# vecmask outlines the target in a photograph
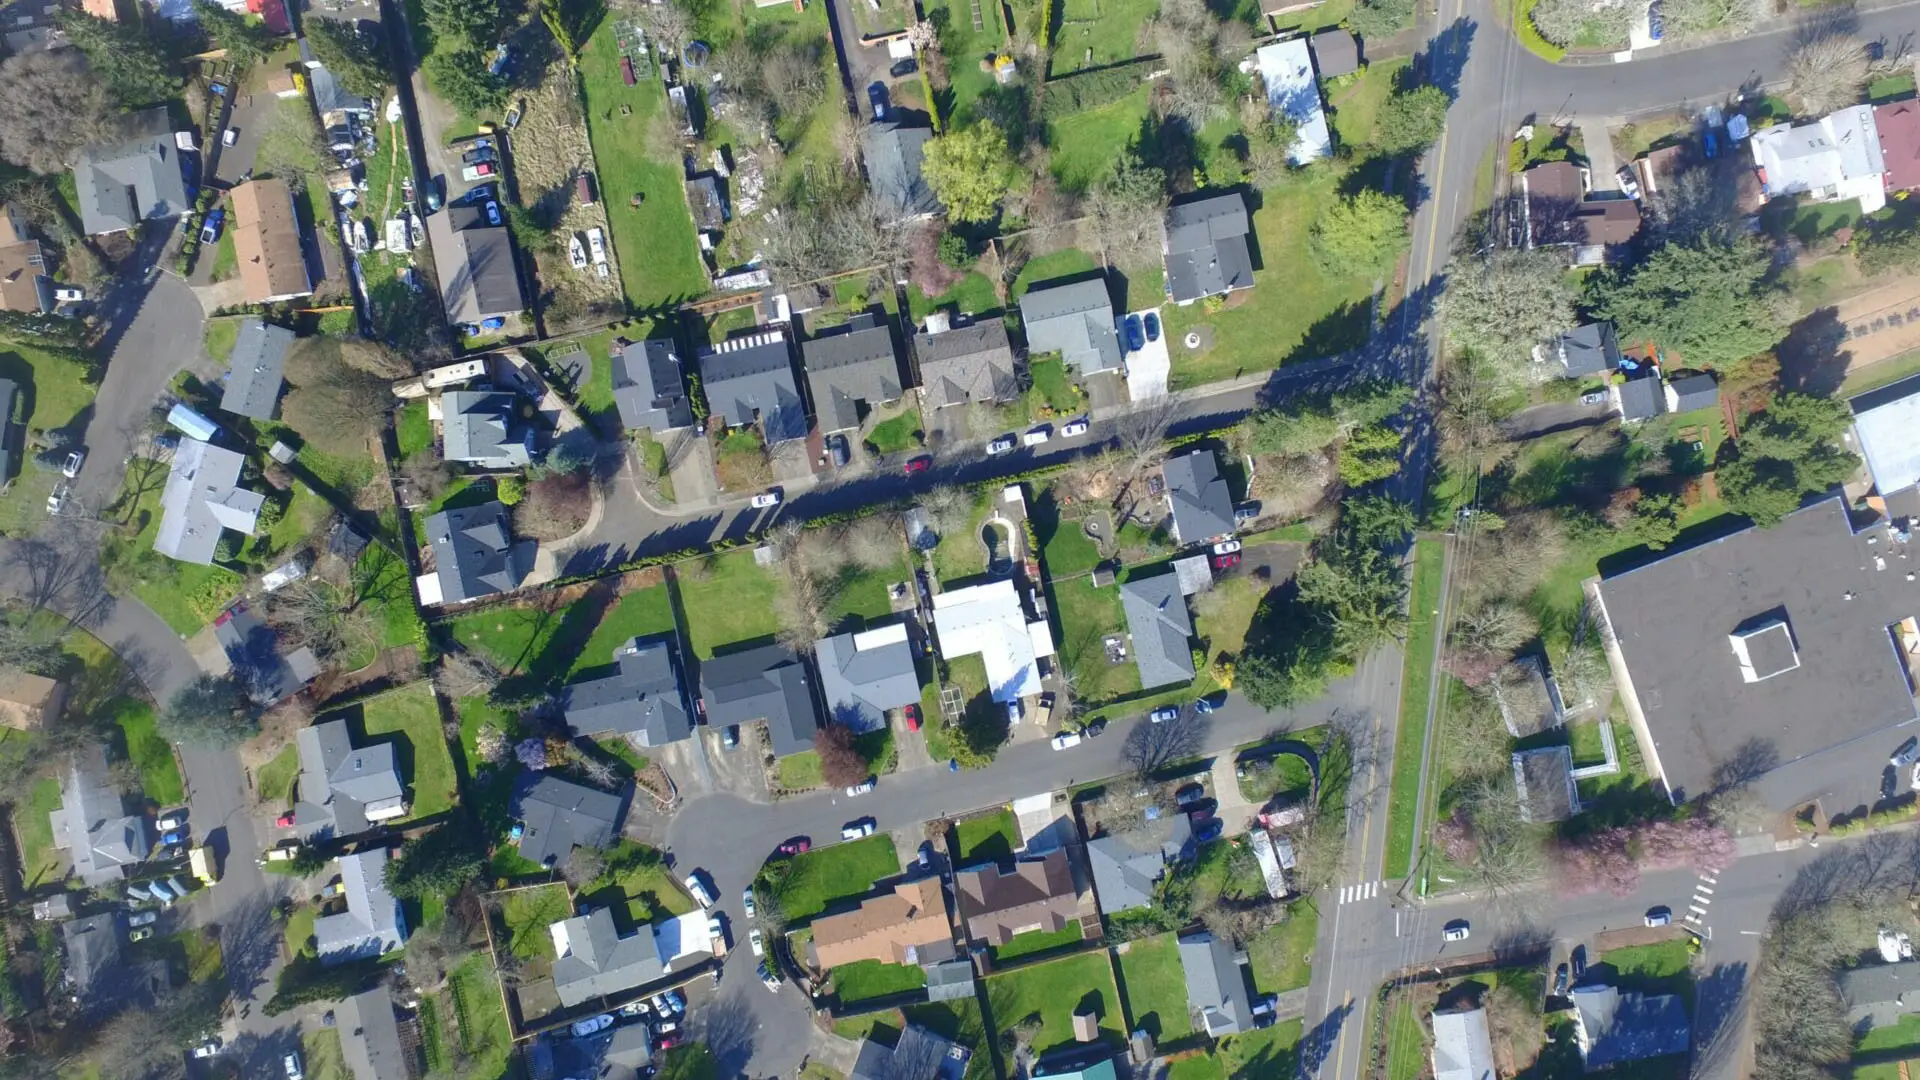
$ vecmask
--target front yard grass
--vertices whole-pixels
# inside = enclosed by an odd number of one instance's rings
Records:
[[[230,357],[236,342],[241,321],[240,317],[217,317],[208,319],[203,336],[205,348],[210,359],[218,363],[225,363]]]
[[[895,876],[901,871],[897,852],[890,836],[881,833],[856,841],[831,844],[769,865],[767,872],[771,879],[773,893],[790,923],[802,923],[825,911],[832,902],[865,894],[880,880]]]
[[[132,499],[131,511],[115,515],[129,525],[108,532],[102,539],[102,560],[110,589],[117,593],[134,595],[155,611],[175,632],[189,637],[205,626],[239,595],[245,582],[226,567],[179,562],[152,550],[161,515],[160,500],[169,467],[165,464],[137,458],[128,466],[128,487],[121,499]],[[12,498],[21,497],[21,485],[16,483]]]
[[[870,960],[864,960],[834,968],[831,975],[835,993],[843,1003],[886,997],[916,990],[926,985],[925,971],[920,966],[891,964]]]
[[[1445,556],[1444,539],[1431,538],[1416,540],[1409,609],[1411,614],[1405,653],[1399,718],[1395,741],[1383,875],[1387,879],[1405,878],[1410,872],[1414,847],[1420,779],[1425,762],[1425,740],[1428,726],[1434,652],[1438,641],[1438,614]]]
[[[307,1080],[353,1080],[344,1060],[341,1038],[338,1028],[321,1027],[315,1030],[302,1030],[300,1038],[304,1059],[303,1073]]]
[[[1061,660],[1075,675],[1076,696],[1094,705],[1143,690],[1138,669],[1131,655],[1120,664],[1109,663],[1101,640],[1108,635],[1126,635],[1127,625],[1117,583],[1095,588],[1092,577],[1080,577],[1051,583],[1052,606],[1058,628]]]
[[[714,470],[720,489],[736,493],[750,492],[768,486],[773,478],[764,439],[757,430],[750,428],[738,428],[722,435],[714,449]]]
[[[258,771],[255,778],[257,792],[263,801],[274,804],[289,804],[293,794],[295,783],[300,772],[297,747],[289,745]]]
[[[675,581],[687,637],[697,658],[710,660],[718,649],[734,644],[772,637],[779,629],[779,618],[774,609],[778,584],[768,571],[756,564],[752,550],[741,550],[724,554],[715,554],[676,568]]]
[[[1286,921],[1262,931],[1247,944],[1254,985],[1260,994],[1279,993],[1309,985],[1313,949],[1317,934],[1319,912],[1310,901],[1302,900],[1288,905]]]
[[[954,866],[966,867],[989,862],[999,863],[1011,860],[1018,845],[1012,810],[1003,808],[997,812],[961,820],[955,826],[957,849],[954,855]]]
[[[186,800],[185,787],[170,743],[157,732],[155,711],[149,703],[131,698],[120,698],[106,706],[122,732],[128,756],[138,770],[142,791],[146,797],[165,807],[180,804]]]
[[[1010,1031],[1031,1017],[1039,1017],[1040,1027],[1031,1044],[1036,1057],[1044,1057],[1048,1052],[1075,1043],[1072,1018],[1076,1011],[1087,1010],[1097,1014],[1101,1041],[1116,1049],[1125,1043],[1124,1020],[1110,962],[1103,950],[1041,963],[991,976],[985,980],[991,1025],[998,1031]]]
[[[508,895],[501,907],[506,940],[497,943],[519,958],[525,960],[539,958],[554,959],[552,942],[548,927],[571,916],[572,912],[565,885],[557,884],[517,890]]]
[[[1183,965],[1180,960],[1176,933],[1166,933],[1157,936],[1132,940],[1118,957],[1121,988],[1125,997],[1129,1030],[1146,1030],[1158,1044],[1184,1037],[1192,1032]]]
[[[1613,976],[1606,981],[1621,988],[1650,994],[1681,993],[1690,998],[1691,978],[1691,956],[1686,939],[1678,938],[1656,944],[1613,949],[1599,955],[1598,963],[1612,968]]]
[[[0,377],[13,381],[21,392],[15,407],[17,420],[30,433],[69,428],[91,404],[96,389],[86,382],[86,367],[75,358],[58,352],[10,343],[0,346]],[[0,535],[19,536],[38,528],[46,521],[45,503],[59,478],[57,474],[32,464],[23,457],[14,466],[20,471],[0,501]]]
[[[1401,73],[1411,65],[1411,57],[1398,57],[1368,64],[1360,78],[1332,95],[1330,120],[1338,143],[1344,147],[1363,148],[1373,142],[1379,110],[1391,96]]]
[[[1029,362],[1032,385],[1025,397],[1029,422],[1075,415],[1082,412],[1086,405],[1085,396],[1075,384],[1063,361],[1056,356]]]
[[[431,818],[452,808],[458,795],[452,759],[441,731],[440,716],[431,689],[426,683],[417,683],[358,702],[367,736],[378,742],[383,735],[402,735],[397,751],[403,779],[411,787],[412,795],[407,821]]]
[[[888,455],[908,452],[918,449],[921,445],[922,428],[918,411],[911,409],[875,425],[864,440],[877,454]]]
[[[802,791],[821,786],[824,782],[821,759],[815,751],[809,750],[779,758],[777,768],[778,783],[786,791]]]

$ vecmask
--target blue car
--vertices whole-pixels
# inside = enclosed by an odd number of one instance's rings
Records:
[[[1125,333],[1128,351],[1138,351],[1143,348],[1146,340],[1141,318],[1137,315],[1127,315],[1124,322]]]
[[[1657,43],[1663,39],[1663,15],[1661,5],[1658,0],[1654,0],[1648,10],[1648,30],[1650,41]]]
[[[1194,839],[1199,843],[1208,843],[1219,839],[1224,830],[1224,822],[1215,816],[1206,820],[1194,830]]]
[[[1144,317],[1145,335],[1148,342],[1158,341],[1160,334],[1160,320],[1156,313],[1148,312]]]
[[[186,834],[182,831],[169,831],[162,834],[161,841],[163,845],[170,846],[179,844],[184,841]]]
[[[224,219],[224,209],[217,208],[207,214],[201,233],[201,243],[208,245],[216,243],[219,238]]]

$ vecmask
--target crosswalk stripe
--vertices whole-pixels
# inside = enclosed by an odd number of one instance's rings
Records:
[[[1717,883],[1717,873],[1712,873],[1702,872],[1698,874],[1701,879],[1711,883]]]
[[[1340,893],[1339,903],[1343,905],[1348,903],[1351,886],[1342,886]]]
[[[1704,884],[1696,886],[1696,893],[1703,893],[1711,896],[1715,890],[1707,885]]]
[[[1689,914],[1684,917],[1685,921],[1696,924],[1700,924],[1700,919],[1696,916],[1692,914]]]
[[[1690,905],[1689,911],[1704,915],[1706,911],[1705,907],[1701,905]]]

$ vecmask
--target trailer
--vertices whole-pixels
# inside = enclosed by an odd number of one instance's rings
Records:
[[[191,437],[203,441],[211,441],[219,432],[219,427],[209,419],[184,404],[175,404],[169,411],[167,419],[168,423]]]

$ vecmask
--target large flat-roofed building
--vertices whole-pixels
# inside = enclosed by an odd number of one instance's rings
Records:
[[[1601,579],[1593,589],[1611,632],[1608,658],[1646,763],[1676,803],[1706,794],[1734,778],[1753,780],[1770,804],[1782,808],[1820,797],[1847,807],[1872,800],[1885,759],[1904,734],[1894,730],[1917,717],[1908,663],[1920,640],[1912,617],[1920,610],[1920,583],[1910,579],[1903,535],[1879,524],[1856,533],[1842,498],[1834,496],[1797,511],[1769,530],[1753,527]]]

